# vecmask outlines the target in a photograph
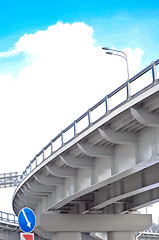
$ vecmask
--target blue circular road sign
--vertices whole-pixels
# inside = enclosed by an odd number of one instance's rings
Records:
[[[36,220],[34,212],[29,208],[25,207],[26,208],[21,209],[19,213],[18,218],[19,226],[23,232],[32,232],[35,227]]]

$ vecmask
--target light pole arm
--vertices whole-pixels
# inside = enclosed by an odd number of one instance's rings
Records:
[[[106,54],[114,55],[119,56],[125,59],[126,61],[127,67],[127,71],[128,79],[129,81],[129,72],[128,61],[127,56],[123,51],[109,48],[105,47],[101,48],[104,50],[106,50]],[[108,52],[109,50],[113,52]],[[118,53],[120,53],[124,54],[122,55]]]
[[[127,66],[127,70],[128,80],[129,78],[129,71],[128,62],[126,54],[121,51],[116,51],[119,52],[120,52],[124,54],[124,56],[119,54],[113,53],[111,54],[114,55],[124,58],[126,61]]]
[[[126,53],[120,50],[113,49],[109,48],[108,50],[115,51],[115,52],[124,54],[124,55],[127,60],[127,55],[125,54]],[[121,56],[121,55],[120,54],[120,56]]]

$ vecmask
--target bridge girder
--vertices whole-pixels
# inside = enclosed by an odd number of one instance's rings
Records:
[[[13,197],[13,207],[16,214],[18,214],[20,208],[26,205],[32,208],[36,214],[47,217],[54,217],[57,213],[61,218],[61,214],[67,214],[67,216],[85,216],[84,219],[88,216],[93,219],[98,215],[119,214],[120,217],[132,211],[151,203],[158,201],[159,197],[159,178],[158,176],[159,166],[159,83],[158,74],[156,70],[159,60],[157,60],[111,93],[91,108],[58,135],[46,146],[39,152],[26,168],[22,175],[22,180],[18,186]],[[140,91],[132,93],[133,87],[133,83],[148,71],[152,71],[152,82],[148,85],[142,86]],[[113,102],[114,97],[121,95],[126,90],[126,98],[117,104]],[[123,233],[118,233],[114,232],[109,234],[110,239],[118,239],[116,234],[120,235],[119,239],[123,239]],[[101,106],[106,110],[99,117],[98,111]],[[72,131],[73,135],[67,140],[67,134]],[[81,123],[84,123],[84,127],[80,131]],[[57,239],[63,236],[60,232]],[[88,230],[93,231],[96,226]],[[83,122],[86,120],[88,125]],[[85,225],[79,231],[84,229]],[[105,231],[105,227],[101,230]]]
[[[84,134],[72,144],[69,143],[69,150],[67,149],[49,157],[47,163],[37,170],[33,174],[26,182],[26,201],[34,207],[35,211],[57,211],[63,213],[79,213],[94,212],[117,213],[124,212],[144,206],[145,202],[141,199],[146,199],[150,203],[158,200],[158,179],[154,179],[153,183],[147,173],[158,169],[159,155],[159,143],[158,112],[159,108],[157,104],[154,104],[154,99],[159,99],[159,93],[158,91],[152,95],[143,98],[139,95],[140,102],[133,98],[129,103],[130,107],[126,108],[111,118],[110,115],[108,120],[103,123],[103,119],[101,120],[102,124],[97,123],[96,126],[92,125],[93,131],[90,127],[87,134]],[[24,202],[24,188],[19,188],[15,200]],[[149,105],[149,109],[154,109],[148,112],[147,104]],[[151,96],[153,106],[150,105]]]

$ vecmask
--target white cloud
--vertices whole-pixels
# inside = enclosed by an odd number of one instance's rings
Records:
[[[12,78],[11,74],[0,74],[0,82],[3,82],[3,84],[8,84],[6,83],[12,80]]]
[[[0,58],[6,57],[4,58],[9,57],[16,55],[17,51],[16,53],[16,50],[10,50],[12,49],[8,50],[7,52],[0,52]]]
[[[17,171],[21,172],[28,164],[31,159],[61,130],[66,127],[90,107],[121,84],[126,81],[127,77],[126,66],[122,59],[112,56],[106,55],[97,44],[93,37],[93,29],[89,26],[83,23],[65,24],[59,22],[55,25],[51,26],[45,31],[39,31],[34,34],[26,34],[20,38],[13,48],[6,52],[0,53],[0,57],[6,57],[13,56],[22,52],[26,59],[26,65],[19,73],[18,77],[14,79],[9,75],[0,75],[0,89],[1,113],[0,135],[1,153],[1,158],[4,164],[1,172]],[[133,74],[140,65],[143,53],[141,49],[124,49],[128,56]]]
[[[126,48],[122,50],[126,53],[128,57],[128,61],[130,73],[131,76],[135,75],[137,72],[141,70],[141,61],[143,54],[144,56],[144,51],[139,48],[131,49],[133,48]]]
[[[3,57],[8,55],[21,53],[25,54],[26,60],[26,65],[19,73],[17,79],[12,80],[10,75],[0,75],[1,94],[0,98],[4,103],[3,113],[4,121],[4,129],[7,139],[11,138],[18,145],[13,151],[15,155],[14,158],[18,155],[17,160],[21,162],[20,166],[24,168],[31,159],[27,159],[30,151],[33,158],[37,151],[41,150],[37,147],[42,147],[62,129],[66,127],[72,121],[103,97],[124,82],[127,78],[126,66],[122,59],[114,56],[106,55],[96,43],[93,37],[93,29],[89,26],[83,23],[65,24],[59,22],[55,25],[51,26],[45,31],[39,31],[34,34],[26,34],[22,36],[12,49],[5,53]],[[128,48],[124,49],[129,57],[133,72],[139,67],[143,53],[141,49],[132,49]],[[21,155],[27,148],[27,153],[23,158],[22,162]],[[9,158],[5,156],[6,160]]]

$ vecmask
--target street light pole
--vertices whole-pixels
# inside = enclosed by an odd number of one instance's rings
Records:
[[[128,79],[129,81],[129,72],[128,61],[127,56],[123,51],[109,48],[107,47],[103,47],[102,49],[106,51],[106,54],[114,55],[119,56],[125,59],[126,61],[127,67],[127,71]]]

